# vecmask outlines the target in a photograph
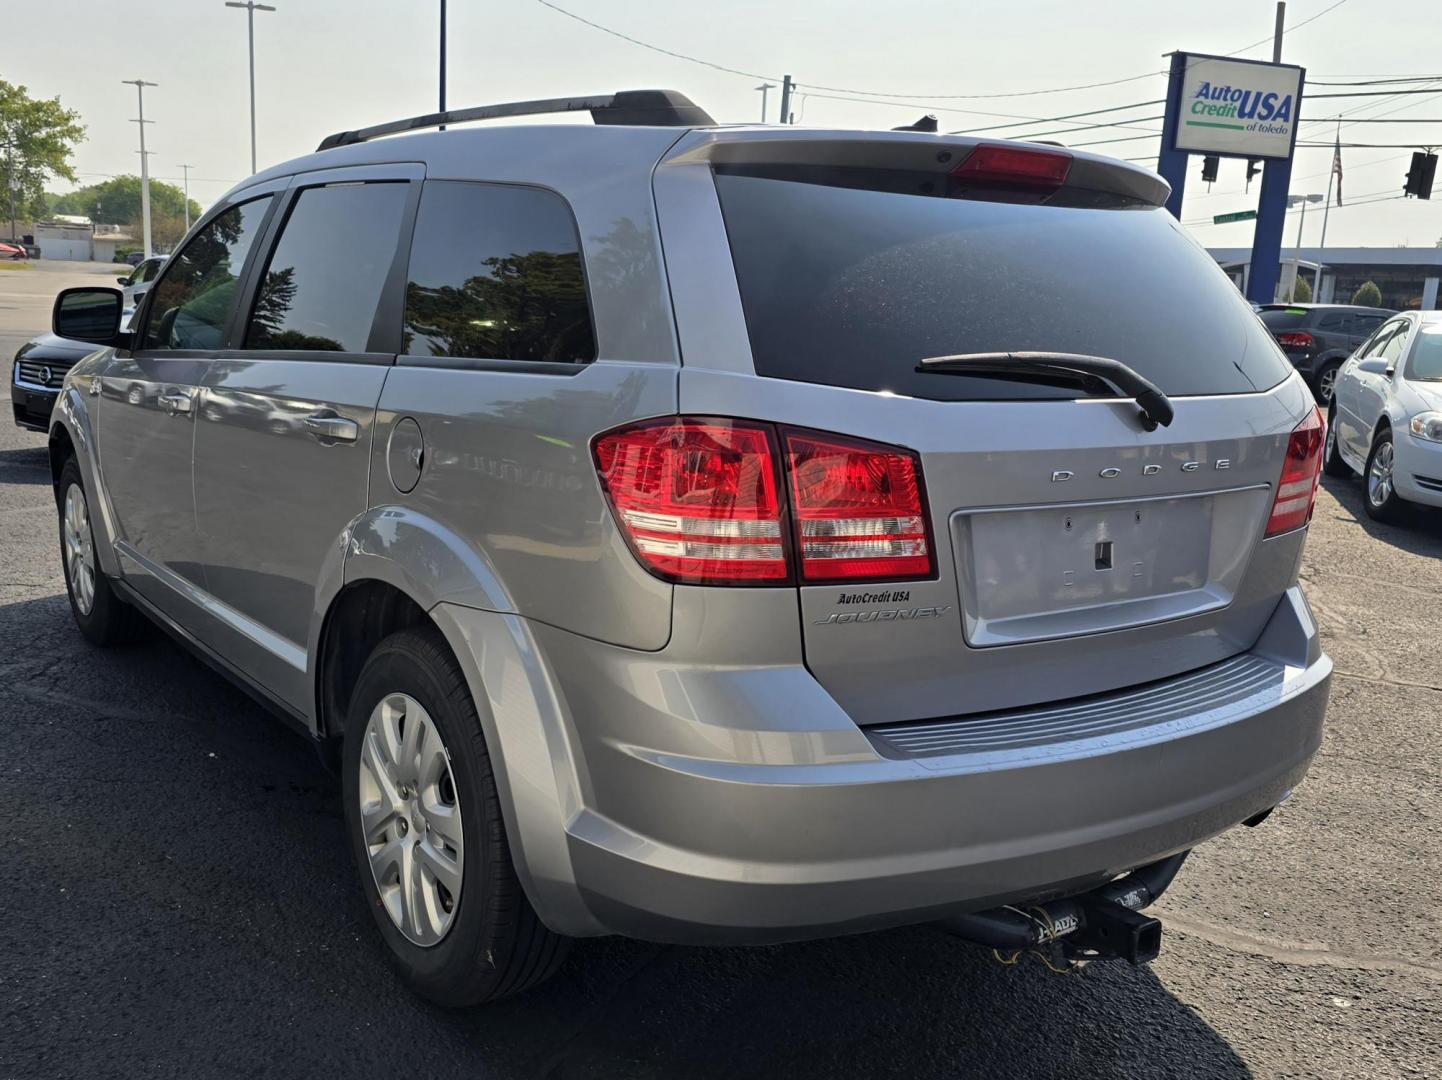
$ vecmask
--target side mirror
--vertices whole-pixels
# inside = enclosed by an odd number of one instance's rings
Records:
[[[107,287],[76,287],[62,290],[56,298],[52,316],[52,330],[58,336],[102,346],[113,346],[119,342],[121,317],[123,308],[123,295],[120,290]]]
[[[1377,357],[1372,357],[1359,362],[1357,370],[1363,373],[1384,375],[1390,377],[1392,370],[1387,360]]]
[[[129,275],[116,276],[116,281],[123,286],[127,286],[131,284],[131,279]]]

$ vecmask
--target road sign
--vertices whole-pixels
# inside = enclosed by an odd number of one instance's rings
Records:
[[[1213,224],[1220,224],[1250,220],[1257,218],[1257,210],[1247,210],[1244,211],[1215,215],[1213,219]]]

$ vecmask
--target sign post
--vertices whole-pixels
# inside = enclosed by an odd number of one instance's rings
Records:
[[[1303,67],[1187,53],[1173,53],[1158,170],[1173,188],[1166,208],[1180,218],[1188,158],[1193,154],[1260,159],[1265,162],[1260,194],[1248,282],[1248,297],[1256,303],[1272,302],[1280,269],[1282,233],[1305,74]],[[1221,215],[1215,221],[1248,219],[1231,215]]]

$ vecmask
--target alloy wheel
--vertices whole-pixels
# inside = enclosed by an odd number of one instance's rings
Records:
[[[447,749],[430,715],[418,701],[406,694],[396,693],[385,696],[373,709],[366,726],[359,767],[360,818],[371,871],[383,906],[400,932],[414,944],[425,947],[437,944],[450,928],[458,910],[463,880],[464,840],[459,803]]]
[[[1322,370],[1318,380],[1318,393],[1324,406],[1330,402],[1334,392],[1338,369],[1335,365]]]
[[[1367,483],[1369,501],[1374,508],[1381,508],[1390,498],[1394,489],[1393,473],[1394,469],[1394,450],[1392,442],[1388,439],[1379,445],[1373,455],[1372,463],[1368,470]]]
[[[68,582],[74,602],[82,615],[89,615],[94,605],[96,587],[94,545],[88,514],[88,507],[83,490],[73,482],[66,490],[63,507],[62,530],[65,563]]]

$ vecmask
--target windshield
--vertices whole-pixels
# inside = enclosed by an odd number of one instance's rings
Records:
[[[932,197],[718,171],[716,179],[743,302],[756,371],[765,376],[946,400],[979,400],[1075,397],[1065,388],[955,375],[921,374],[914,369],[922,358],[961,353],[1033,350],[1092,354],[1123,361],[1170,395],[1246,393],[1273,387],[1292,369],[1221,268],[1161,208],[1095,209]]]
[[[1424,381],[1442,381],[1442,325],[1424,326],[1418,335],[1408,367],[1408,379]]]

